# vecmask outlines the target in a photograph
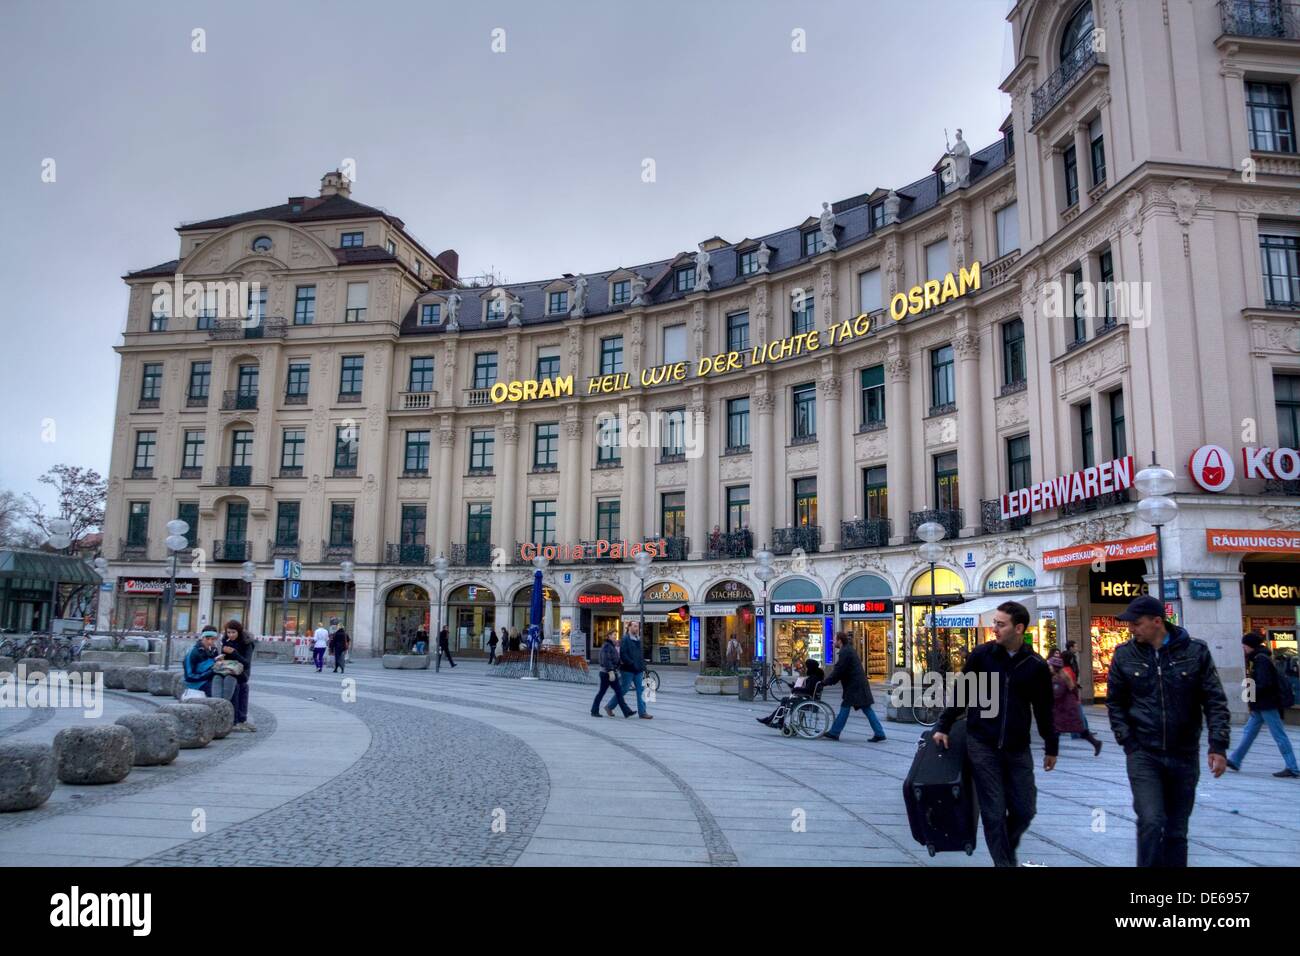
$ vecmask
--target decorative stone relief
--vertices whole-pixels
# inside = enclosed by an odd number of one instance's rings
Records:
[[[1067,527],[1066,532],[1069,536],[1073,545],[1102,542],[1120,539],[1129,536],[1130,515],[1125,514],[1103,516],[1076,523]]]
[[[1292,321],[1275,321],[1255,320],[1251,322],[1252,344],[1254,352],[1291,353],[1300,352],[1300,319]]]
[[[953,414],[926,419],[924,424],[925,443],[927,447],[952,444],[957,441],[958,431],[957,417]]]
[[[732,455],[721,458],[719,462],[719,476],[721,480],[728,480],[751,477],[752,467],[751,455]]]
[[[941,323],[926,330],[914,338],[913,345],[922,349],[929,348],[952,339],[953,335],[953,325],[950,321]]]
[[[403,499],[427,499],[430,495],[430,481],[426,479],[400,479],[398,483],[398,496]]]
[[[886,370],[891,383],[907,383],[910,378],[910,360],[904,355],[897,355],[888,359],[886,363]]]
[[[1261,514],[1270,529],[1285,530],[1300,530],[1300,508],[1275,505],[1268,505],[1260,509]]]
[[[229,239],[226,237],[215,241],[205,253],[198,268],[201,273],[219,273],[224,272],[227,261],[227,251]]]
[[[1105,375],[1122,370],[1128,366],[1127,341],[1123,334],[1113,332],[1114,339],[1099,347],[1094,347],[1067,363],[1064,370],[1064,387],[1061,393],[1062,398],[1067,392],[1077,388],[1089,386]]]
[[[1172,183],[1167,190],[1168,199],[1174,204],[1176,217],[1181,225],[1185,227],[1189,225],[1198,206],[1206,202],[1206,197],[1188,179],[1179,179]]]
[[[687,468],[684,463],[675,463],[668,465],[660,465],[655,468],[655,487],[663,487],[686,484]]]
[[[493,495],[495,488],[495,478],[474,478],[465,480],[461,483],[462,497],[480,497]]]
[[[960,359],[967,359],[978,358],[980,350],[980,341],[977,333],[969,331],[963,331],[953,338],[952,343],[955,355]]]
[[[1028,422],[1028,393],[1023,391],[1003,398],[999,398],[995,402],[996,423],[999,429],[1013,426]]]
[[[814,468],[818,465],[817,445],[805,445],[788,449],[786,455],[788,472]]]
[[[1287,215],[1300,215],[1300,197],[1282,196],[1276,196],[1260,197],[1242,197],[1237,199],[1237,210],[1245,212],[1258,212],[1277,213]]]
[[[529,476],[528,481],[528,492],[530,496],[558,496],[560,488],[558,476],[552,475],[542,475],[540,476]]]
[[[854,439],[854,455],[856,461],[870,461],[882,459],[887,455],[887,432],[884,428],[877,431],[856,435]]]
[[[614,469],[604,469],[592,472],[592,492],[605,492],[622,490],[622,472]]]
[[[891,577],[885,562],[879,553],[868,551],[860,551],[856,553],[844,555],[841,561],[842,571],[859,570],[868,570],[877,572],[888,581]]]

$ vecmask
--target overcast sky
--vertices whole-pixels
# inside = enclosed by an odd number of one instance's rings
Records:
[[[321,175],[349,158],[357,163],[352,198],[390,210],[430,250],[457,249],[464,276],[493,270],[512,283],[668,258],[715,234],[731,242],[796,224],[829,202],[927,175],[957,126],[975,151],[995,140],[1010,103],[996,88],[1012,65],[1007,0],[654,0],[525,0],[509,3],[381,2],[4,2],[0,3],[0,164],[5,200],[0,257],[7,293],[0,353],[0,490],[37,491],[36,477],[56,463],[78,464],[107,474],[127,292],[122,274],[177,257],[177,224],[282,203],[290,195],[316,195]],[[656,182],[641,181],[645,158],[655,160]],[[194,29],[205,31],[206,52],[192,52]],[[504,30],[505,53],[493,52],[493,30]],[[45,160],[54,159],[55,182],[41,181]],[[796,29],[806,36],[806,53],[792,51]]]

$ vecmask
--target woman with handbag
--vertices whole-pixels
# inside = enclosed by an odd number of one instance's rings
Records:
[[[235,678],[236,686],[233,703],[235,711],[233,731],[246,732],[256,732],[256,727],[247,720],[249,690],[248,686],[254,642],[238,620],[229,620],[226,625],[221,659],[213,668],[219,673],[224,673]]]
[[[1103,743],[1085,728],[1082,717],[1077,680],[1073,671],[1066,665],[1060,652],[1056,651],[1049,657],[1047,662],[1051,670],[1053,693],[1053,722],[1058,733],[1073,733],[1088,741],[1094,748],[1094,756],[1099,755]]]

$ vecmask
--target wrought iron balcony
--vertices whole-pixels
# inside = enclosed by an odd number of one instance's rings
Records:
[[[121,559],[144,558],[147,556],[148,544],[148,538],[129,538],[125,539],[119,539],[119,555]]]
[[[321,541],[321,548],[322,561],[335,562],[352,558],[354,553],[354,543],[350,541],[346,542],[335,542]]]
[[[999,398],[1027,390],[1027,380],[1022,379],[1018,381],[1005,384],[1000,389]]]
[[[807,553],[814,553],[819,550],[821,542],[821,528],[817,525],[802,525],[798,526],[772,529],[773,542],[771,548],[772,553],[778,555],[792,554],[798,548]]]
[[[1036,124],[1051,111],[1089,70],[1099,62],[1099,53],[1093,47],[1093,37],[1087,36],[1064,58],[1062,63],[1032,95],[1032,107],[1031,125]]]
[[[341,477],[354,478],[357,474],[357,467],[355,464],[351,465],[342,465],[336,464],[332,471],[332,477]]]
[[[450,547],[449,563],[453,566],[478,567],[491,567],[494,547],[490,542],[471,542],[462,544],[453,543]]]
[[[429,546],[421,544],[399,544],[387,543],[386,548],[386,563],[392,565],[422,566],[429,564]]]
[[[304,470],[302,466],[281,466],[278,475],[281,478],[301,478],[304,474]]]
[[[717,530],[709,536],[705,549],[706,557],[710,559],[737,559],[750,557],[753,550],[753,535],[749,529],[742,529],[737,531],[724,533]]]
[[[689,538],[684,536],[677,537],[646,538],[643,543],[654,543],[663,542],[666,547],[666,554],[655,560],[680,561],[687,560],[690,548]]]
[[[1263,495],[1300,496],[1300,479],[1266,479],[1264,482]]]
[[[186,407],[191,408],[206,407],[208,403],[208,393],[199,395],[187,394],[186,401]]]
[[[154,409],[160,407],[160,398],[154,397],[147,398],[141,397],[138,406],[141,409]]]
[[[308,403],[308,392],[294,392],[292,393],[286,393],[284,397],[284,405],[304,405]]]
[[[892,532],[892,525],[889,519],[875,518],[841,522],[841,540],[840,547],[845,550],[863,548],[883,547],[887,545]]]
[[[259,321],[257,317],[222,319],[216,320],[209,332],[210,338],[216,340],[253,339],[272,338],[285,338],[287,323],[283,317],[270,317],[262,316]]]
[[[1132,500],[1130,490],[1125,489],[1121,491],[1102,494],[1095,497],[1063,505],[1059,510],[1059,514],[1063,517],[1092,512],[1128,503]]]
[[[135,479],[150,479],[154,477],[153,467],[136,467],[131,470],[130,478]]]
[[[359,390],[354,392],[340,392],[337,396],[337,403],[342,404],[359,404],[362,400],[362,394]]]
[[[1300,4],[1289,0],[1220,0],[1219,5],[1223,32],[1228,35],[1261,38],[1300,39]]]
[[[598,554],[597,541],[580,541],[584,556],[579,560],[575,560],[571,563],[587,565],[614,564],[622,563],[623,556],[613,557],[607,547],[604,552]]]
[[[686,458],[685,451],[672,451],[664,450],[659,458],[659,463],[664,464],[685,462]]]
[[[221,410],[255,410],[258,406],[258,394],[257,389],[251,390],[227,390],[223,392]]]
[[[914,542],[920,541],[916,534],[917,529],[921,524],[932,521],[941,525],[945,531],[945,539],[954,540],[958,538],[964,521],[963,511],[959,509],[932,509],[909,513],[909,538]]]
[[[251,466],[219,466],[217,470],[215,485],[225,487],[246,487],[251,485]]]
[[[191,466],[189,467],[181,467],[178,478],[183,479],[201,479],[202,475],[202,466],[197,467]]]
[[[982,534],[997,534],[1020,530],[1030,526],[1031,522],[1029,514],[1005,519],[1001,518],[1001,499],[981,500]]]
[[[212,560],[226,562],[242,562],[251,559],[251,543],[247,540],[223,539],[216,539],[213,544]]]
[[[790,441],[790,446],[797,446],[814,444],[818,441],[816,433],[800,435],[793,436]]]
[[[301,551],[301,542],[297,540],[268,540],[268,557],[272,559],[279,557],[298,559]]]

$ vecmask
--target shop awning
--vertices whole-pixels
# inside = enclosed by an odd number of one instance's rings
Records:
[[[50,584],[56,581],[62,584],[93,585],[100,583],[100,577],[85,561],[70,556],[23,550],[0,550],[0,578],[22,579]]]
[[[1024,605],[1028,610],[1032,621],[1036,611],[1036,598],[1033,594],[1020,595],[1009,594],[983,597],[939,610],[934,614],[933,627],[987,627],[992,625],[992,616],[998,606],[1009,600],[1013,600]],[[926,619],[931,618],[927,612]]]

